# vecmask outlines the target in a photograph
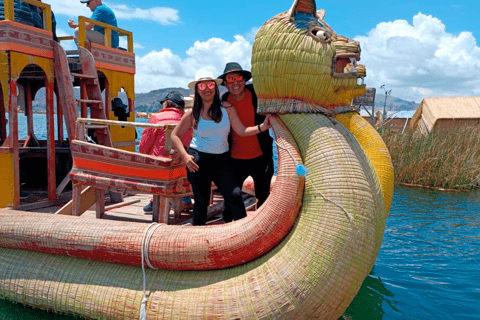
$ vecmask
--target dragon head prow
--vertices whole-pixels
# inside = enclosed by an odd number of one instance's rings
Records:
[[[280,14],[267,21],[258,32],[252,49],[252,73],[255,89],[259,99],[259,111],[266,113],[284,113],[317,112],[323,110],[336,111],[350,106],[354,98],[365,93],[365,86],[362,79],[366,76],[365,67],[357,63],[360,59],[360,46],[358,42],[336,34],[328,24],[324,22],[325,10],[316,10],[315,0],[295,0],[289,11]]]

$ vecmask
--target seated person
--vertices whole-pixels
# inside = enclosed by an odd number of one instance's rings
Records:
[[[80,3],[86,3],[87,7],[93,12],[91,18],[93,20],[94,20],[117,27],[117,21],[115,15],[112,10],[102,3],[102,0],[81,0]],[[104,37],[105,31],[103,27],[97,26],[91,23],[85,22],[86,33],[86,37],[87,41],[101,45],[105,45]],[[111,42],[112,48],[117,48],[119,44],[119,39],[118,32],[112,30],[111,37]],[[71,19],[68,23],[70,27],[75,29],[74,35],[76,44],[78,44],[78,37],[79,33],[78,24]]]
[[[163,100],[159,101],[162,105],[162,109],[151,117],[148,123],[151,124],[178,124],[184,114],[185,103],[183,95],[177,91],[170,91]],[[156,156],[168,156],[170,151],[171,150],[165,150],[165,129],[146,128],[143,132],[139,147],[139,152],[145,154]],[[182,141],[184,146],[189,146],[193,133],[192,129],[182,136]],[[184,197],[182,200],[183,205],[182,210],[188,209],[192,206],[190,197]],[[149,213],[153,211],[152,200],[144,208],[145,212]]]

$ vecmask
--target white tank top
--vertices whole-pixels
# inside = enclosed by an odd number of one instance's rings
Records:
[[[200,117],[197,129],[194,129],[194,133],[190,145],[190,147],[202,152],[216,154],[221,154],[226,152],[229,150],[228,137],[230,130],[230,123],[228,114],[224,108],[221,108],[222,114],[222,120],[218,123],[216,123],[212,120],[206,120]]]

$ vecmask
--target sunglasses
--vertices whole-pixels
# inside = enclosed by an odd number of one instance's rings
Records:
[[[239,82],[243,80],[243,76],[242,75],[238,75],[236,76],[232,76],[228,77],[228,75],[225,80],[226,80],[227,83],[234,83],[234,81],[235,81]]]
[[[210,89],[214,89],[216,84],[216,83],[212,81],[213,82],[207,82],[209,83],[202,82],[197,84],[197,88],[202,91],[206,89],[207,86]]]

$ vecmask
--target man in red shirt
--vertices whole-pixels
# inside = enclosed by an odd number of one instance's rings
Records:
[[[258,207],[262,205],[270,193],[270,185],[274,170],[272,151],[272,139],[268,130],[255,136],[245,137],[240,137],[234,132],[231,133],[230,149],[232,160],[232,165],[235,171],[239,183],[242,185],[245,180],[248,176],[252,176],[255,186],[255,194],[258,201]],[[246,82],[251,79],[251,72],[244,70],[236,61],[227,63],[223,74],[217,78],[223,79],[223,84],[229,91],[222,96],[222,101],[226,101],[234,106],[243,125],[247,127],[257,125],[263,123],[265,116],[257,114],[257,98],[252,84],[246,85]],[[224,212],[224,222],[232,221],[228,212]]]
[[[185,103],[183,95],[177,91],[170,91],[163,100],[159,101],[162,105],[162,109],[151,117],[148,122],[150,124],[178,124],[183,116],[185,107]],[[145,154],[156,156],[170,156],[170,150],[165,150],[165,129],[160,129],[146,128],[143,132],[139,147],[139,152]],[[182,137],[182,141],[185,147],[188,147],[194,131],[190,130]],[[151,202],[144,207],[144,211],[149,212],[153,211],[152,202]],[[190,198],[188,197],[188,204],[190,204]],[[181,199],[186,201],[187,199]]]

